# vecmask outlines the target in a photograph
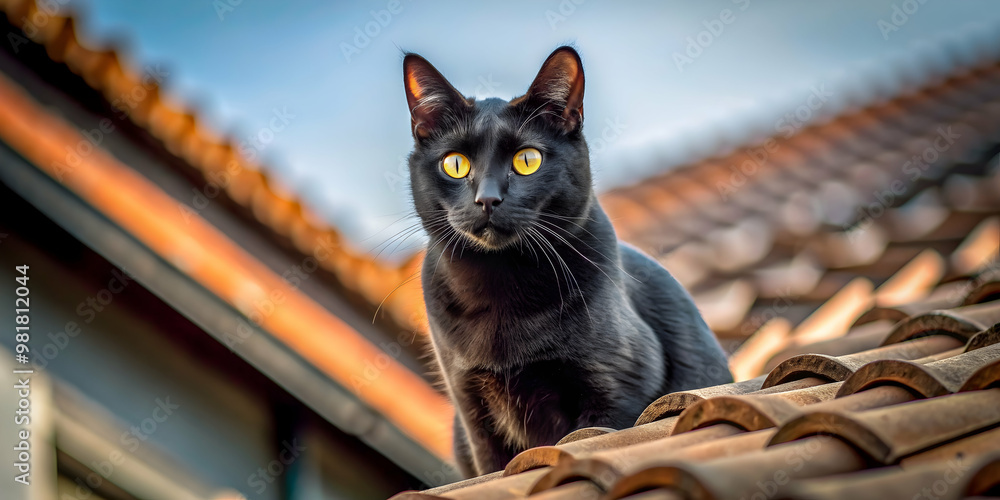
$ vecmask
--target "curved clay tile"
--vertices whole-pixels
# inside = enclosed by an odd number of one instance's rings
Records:
[[[938,286],[922,299],[903,304],[892,306],[875,306],[860,316],[854,323],[855,327],[879,320],[888,320],[894,323],[939,309],[948,309],[961,306],[969,288],[967,282],[955,281]]]
[[[844,382],[838,393],[839,396],[856,393],[880,384],[898,384],[926,397],[933,397],[960,391],[980,369],[988,369],[970,384],[974,387],[986,387],[995,381],[992,377],[1000,356],[1000,344],[991,345],[925,364],[901,360],[881,360],[870,363],[860,368]]]
[[[986,494],[1000,484],[1000,453],[981,457],[965,456],[959,459],[922,464],[912,467],[885,467],[850,475],[804,480],[792,486],[788,493],[789,498],[805,500],[828,500],[850,498],[928,498],[927,493],[940,500],[956,500]]]
[[[741,429],[728,425],[719,425],[708,428],[701,429],[680,435],[667,437],[651,441],[637,443],[619,448],[600,451],[580,457],[565,456],[542,476],[531,491],[538,492],[553,488],[574,478],[584,478],[606,489],[622,477],[643,469],[650,463],[654,463],[667,453],[673,454],[682,453],[687,449],[742,433]]]
[[[788,346],[790,342],[791,323],[783,318],[777,317],[766,322],[745,341],[740,346],[729,358],[729,366],[734,378],[738,382],[761,376],[765,371],[764,366],[776,353],[780,352]]]
[[[594,459],[579,459],[577,460],[566,460],[559,463],[539,479],[531,488],[528,495],[534,495],[554,489],[571,481],[586,482],[591,483],[602,491],[608,491],[621,477],[620,473],[603,461]]]
[[[733,396],[718,396],[699,401],[683,414],[679,421],[694,415],[693,419],[700,419],[706,426],[681,424],[684,428],[682,433],[677,426],[671,436],[588,453],[563,453],[550,462],[552,466],[533,488],[533,492],[546,491],[570,480],[583,478],[602,488],[629,475],[642,476],[648,468],[667,457],[674,459],[682,456],[689,460],[705,460],[757,450],[770,433],[752,432],[758,428],[771,427],[801,414],[800,405],[830,405],[854,411],[907,401],[913,398],[905,391],[883,393],[875,391],[837,401],[831,401],[838,384],[823,384],[816,379],[811,387],[795,389],[802,386],[795,382],[784,390],[765,395]],[[717,418],[699,416],[703,413],[715,413]]]
[[[617,492],[633,491],[643,486],[649,486],[650,475],[664,462],[695,462],[757,453],[762,444],[761,439],[772,439],[774,430],[752,431],[739,434],[733,434],[735,427],[722,423],[672,436],[670,439],[682,439],[704,433],[725,431],[730,436],[712,441],[689,445],[680,449],[670,448],[661,451],[658,456],[643,457],[630,466],[637,472],[625,474],[622,480],[613,488]],[[887,388],[836,400],[828,399],[826,393],[817,398],[793,398],[801,402],[816,401],[809,406],[803,408],[793,404],[779,407],[784,410],[779,414],[774,406],[767,410],[774,420],[783,422],[788,418],[794,418],[811,408],[820,409],[834,409],[842,411],[859,411],[908,401],[913,398],[907,391],[896,388]],[[817,450],[812,450],[809,456],[815,455]],[[816,386],[817,390],[824,386]]]
[[[505,468],[505,475],[510,475],[541,467],[551,466],[566,458],[581,458],[596,451],[606,450],[641,442],[651,441],[669,436],[676,419],[668,418],[646,424],[553,446],[545,446],[528,449],[514,457]]]
[[[747,394],[759,390],[765,377],[761,376],[754,379],[699,389],[671,393],[661,397],[649,404],[634,424],[639,426],[660,420],[665,418],[677,416],[685,409],[698,401],[717,396]]]
[[[771,435],[772,431],[744,432],[730,425],[722,424],[715,426],[657,440],[604,451],[580,458],[569,457],[552,468],[544,469],[545,472],[532,488],[533,492],[545,496],[569,481],[580,480],[599,488],[619,487],[622,480],[634,480],[642,477],[664,461],[664,453],[669,453],[671,458],[680,458],[702,461],[760,450]]]
[[[858,412],[817,411],[808,413],[782,426],[770,441],[769,446],[795,441],[820,432],[834,435],[861,451],[870,459],[880,464],[894,464],[901,458],[1000,423],[1000,412],[995,411],[1000,405],[1000,388],[931,398]]]
[[[965,351],[967,352],[989,346],[995,344],[1000,343],[1000,323],[999,323],[986,330],[975,335],[967,342]]]
[[[575,430],[561,439],[555,444],[560,445],[571,443],[577,441],[607,434],[616,431],[615,429],[604,427],[589,427]]]
[[[928,247],[897,271],[888,279],[876,288],[874,294],[876,306],[888,307],[910,303],[925,298],[945,274],[945,261],[938,252]]]
[[[658,487],[674,488],[683,492],[686,498],[747,498],[760,492],[761,478],[771,477],[776,470],[784,470],[786,474],[785,481],[774,486],[774,494],[780,498],[784,489],[791,480],[856,471],[865,467],[865,460],[849,444],[824,436],[817,436],[759,451],[754,451],[705,462],[683,462],[671,460],[666,464],[652,467],[625,477],[616,483],[605,498],[610,499],[621,499],[631,494]],[[810,456],[811,460],[804,460],[801,467],[789,467],[789,456]]]
[[[817,386],[765,395],[719,396],[697,402],[688,408],[679,416],[671,434],[675,435],[720,423],[728,423],[749,431],[754,431],[778,426],[793,416],[800,414],[799,407],[816,403],[833,398],[840,384],[828,384],[816,379]]]
[[[972,283],[974,287],[970,290],[964,299],[963,305],[971,305],[986,302],[991,300],[1000,299],[1000,260],[997,260],[997,266],[989,268],[976,277]]]
[[[663,397],[650,405],[634,427],[554,446],[540,447],[527,450],[515,457],[507,466],[505,473],[509,475],[540,467],[552,466],[568,460],[578,460],[594,457],[614,458],[620,462],[622,453],[631,454],[639,453],[647,444],[655,449],[662,446],[685,446],[699,442],[706,434],[673,441],[672,431],[680,412],[690,404],[723,394],[743,394],[759,389],[760,378],[749,381],[721,385],[703,389],[671,394]],[[768,391],[757,391],[758,394],[795,390],[816,385],[821,381],[800,380]],[[713,449],[702,450],[706,457],[719,452]],[[683,435],[702,432],[698,430]]]
[[[961,346],[962,343],[948,336],[936,335],[907,342],[888,345],[859,353],[835,357],[819,354],[804,354],[790,358],[773,369],[761,387],[767,388],[805,377],[815,377],[832,381],[844,381],[865,365],[876,360],[912,360],[947,351]]]
[[[760,373],[767,373],[782,362],[794,356],[806,354],[820,354],[834,356],[842,356],[869,350],[881,346],[883,341],[893,329],[894,322],[886,320],[880,320],[853,327],[844,336],[816,342],[805,344],[794,341],[786,342],[782,349],[773,354],[762,366],[764,370]]]
[[[980,222],[953,253],[950,258],[954,270],[959,274],[970,275],[993,262],[997,261],[1000,250],[1000,217],[994,216]]]
[[[966,379],[959,391],[964,392],[1000,387],[1000,355],[997,358],[984,366],[982,366]]]
[[[501,471],[418,492],[412,491],[403,492],[393,496],[389,500],[436,500],[440,499],[455,500],[497,500],[519,498],[525,497],[532,486],[545,471],[541,470],[534,470],[508,477],[505,477]]]
[[[1000,441],[1000,428],[995,428],[959,439],[905,458],[900,461],[900,466],[908,467],[931,463],[944,463],[956,460],[967,460],[994,455],[999,452],[998,445]]]
[[[894,331],[884,340],[883,345],[888,345],[905,341],[931,334],[949,335],[964,342],[1000,319],[995,317],[1000,313],[1000,300],[994,303],[933,311],[905,319],[896,325]]]
[[[792,337],[798,342],[807,343],[830,339],[842,336],[847,332],[850,326],[863,312],[871,307],[873,286],[867,278],[856,277],[844,286],[799,324],[792,333]]]

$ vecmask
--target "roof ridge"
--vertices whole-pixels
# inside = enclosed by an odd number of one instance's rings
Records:
[[[52,61],[63,63],[139,127],[161,141],[166,149],[202,173],[207,182],[215,182],[213,175],[228,174],[221,187],[234,202],[251,212],[256,220],[279,235],[287,237],[297,250],[311,256],[324,240],[337,242],[334,256],[322,262],[322,266],[332,273],[346,289],[359,295],[373,305],[384,303],[384,308],[398,324],[421,330],[426,321],[422,303],[405,290],[395,290],[396,283],[404,283],[416,271],[421,255],[415,254],[397,265],[370,257],[367,253],[351,248],[333,224],[319,223],[296,194],[284,195],[273,187],[275,180],[264,171],[263,165],[238,155],[235,138],[220,136],[211,131],[190,107],[169,102],[156,81],[143,81],[143,75],[123,61],[118,48],[91,49],[79,39],[75,14],[61,15],[33,0],[0,0],[0,11],[4,11],[12,24],[23,30],[28,38],[44,47]],[[126,107],[119,99],[125,94],[132,98]],[[134,88],[145,88],[141,96],[130,94]]]

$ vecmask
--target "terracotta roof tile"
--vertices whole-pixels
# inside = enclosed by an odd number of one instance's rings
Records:
[[[554,446],[531,449],[515,457],[505,472],[399,498],[659,498],[736,497],[764,492],[768,497],[829,497],[857,492],[857,497],[935,483],[947,470],[947,460],[963,454],[978,459],[947,494],[953,497],[983,494],[996,487],[1000,471],[997,440],[1000,301],[997,297],[1000,171],[994,156],[1000,143],[1000,64],[990,61],[912,92],[806,127],[789,138],[774,138],[765,161],[754,161],[764,143],[743,147],[607,193],[601,200],[620,233],[657,256],[704,303],[740,303],[712,314],[716,328],[745,339],[746,311],[770,319],[731,360],[742,382],[666,395],[651,404],[633,427],[619,430],[587,429]],[[415,270],[420,256],[399,265],[371,259],[342,242],[336,230],[321,223],[292,195],[282,192],[259,166],[237,156],[229,139],[215,136],[191,110],[171,102],[110,50],[93,50],[80,42],[72,18],[56,17],[32,35],[54,61],[62,61],[110,102],[140,87],[145,90],[128,117],[211,180],[213,175],[234,170],[224,188],[231,199],[308,255],[325,235],[344,245],[323,264],[350,290],[376,305]],[[419,293],[396,293],[384,303],[392,317],[404,325],[424,325]],[[32,0],[1,0],[0,6],[15,24],[37,8]],[[934,149],[937,156],[914,182],[903,167],[911,158]],[[959,135],[947,149],[934,146],[949,126]],[[426,421],[410,422],[386,408],[403,427],[423,433]],[[904,182],[906,193],[887,199],[884,193],[894,180]],[[802,468],[789,470],[786,457],[802,456]],[[443,455],[441,444],[428,436],[423,440]]]
[[[104,95],[106,100],[163,143],[164,147],[202,173],[208,183],[213,181],[213,174],[226,171],[229,175],[224,185],[227,195],[238,204],[246,208],[262,224],[282,236],[301,236],[290,240],[302,254],[312,255],[317,247],[310,244],[315,238],[301,237],[302,233],[317,232],[331,235],[342,243],[333,251],[339,255],[322,263],[325,268],[336,276],[347,289],[363,297],[374,307],[386,298],[382,292],[399,284],[400,265],[376,260],[373,266],[361,267],[365,275],[359,276],[353,264],[367,258],[364,252],[353,248],[339,237],[335,228],[313,218],[305,218],[298,197],[278,193],[262,167],[234,153],[234,139],[218,136],[208,129],[195,112],[161,94],[159,85],[154,81],[146,81],[137,69],[123,63],[116,49],[93,49],[81,41],[74,18],[45,13],[46,23],[37,30],[30,30],[29,38],[45,47],[47,54],[53,61],[65,63],[70,70],[82,77],[87,84]],[[384,308],[395,321],[406,327],[421,330],[425,325],[408,323],[423,307],[422,300],[411,297],[405,301],[387,301]],[[8,0],[0,4],[0,8],[17,27],[38,10],[35,0]],[[129,96],[128,104],[122,104],[123,96]]]
[[[424,379],[405,367],[300,290],[293,287],[214,226],[197,216],[186,219],[178,209],[176,201],[152,182],[102,149],[85,156],[69,175],[62,175],[57,168],[68,147],[85,140],[68,122],[44,109],[14,82],[0,74],[0,139],[37,167],[161,257],[289,347],[320,372],[346,389],[424,448],[445,460],[450,458],[450,406]],[[264,182],[256,187],[265,213],[261,217],[276,219],[299,213],[294,202],[283,199]],[[365,378],[365,360],[386,357],[377,379],[362,387],[354,382]],[[281,292],[282,306],[263,313],[254,307]],[[366,433],[364,429],[344,429],[349,432]],[[335,257],[351,255],[334,252]]]
[[[834,356],[813,353],[794,356],[780,363],[771,370],[761,388],[767,388],[805,377],[815,377],[830,381],[843,381],[852,376],[856,370],[876,360],[912,360],[926,357],[958,347],[963,344],[950,336],[935,335],[929,337],[891,344],[848,355]]]
[[[852,474],[805,480],[789,487],[788,498],[821,500],[838,498],[920,498],[928,495],[945,500],[970,498],[996,487],[1000,472],[997,465],[1000,460],[1000,455],[956,459],[912,468],[886,467]]]
[[[832,340],[801,347],[809,353],[787,359],[767,375],[746,381],[666,395],[649,405],[633,427],[616,431],[601,429],[580,432],[578,440],[525,451],[513,459],[501,477],[478,483],[463,494],[461,489],[440,493],[444,498],[473,498],[473,488],[485,498],[573,498],[583,494],[601,498],[737,498],[761,492],[758,482],[766,483],[769,498],[831,497],[840,491],[858,491],[871,481],[875,492],[890,487],[892,481],[920,477],[928,470],[940,470],[962,452],[969,459],[1000,451],[995,428],[1000,422],[1000,299],[914,316],[895,325],[889,320],[875,320],[853,327],[841,343],[858,349],[839,356],[816,354],[825,345],[841,347]],[[981,493],[996,482],[989,467],[974,468],[970,476],[985,485],[963,490]],[[968,280],[961,289],[952,284],[950,293],[964,297],[978,282]],[[790,330],[777,326],[775,336],[783,340]],[[801,458],[802,467],[790,467],[789,456]],[[778,473],[785,475],[772,486],[766,481]],[[849,482],[839,491],[834,479]],[[396,498],[420,498],[408,492]],[[515,490],[501,484],[519,484]],[[977,284],[991,283],[989,276]]]

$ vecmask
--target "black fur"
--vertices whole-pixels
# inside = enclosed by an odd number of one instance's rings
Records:
[[[645,407],[658,396],[674,391],[731,382],[725,356],[685,290],[657,262],[618,240],[593,191],[587,146],[582,133],[584,76],[578,54],[564,46],[549,56],[526,95],[508,102],[493,98],[479,101],[461,96],[427,61],[411,53],[404,59],[404,78],[416,144],[409,161],[414,205],[431,239],[422,270],[422,282],[436,358],[456,410],[455,448],[460,468],[467,476],[501,470],[514,455],[530,447],[553,444],[572,430],[590,426],[630,427]],[[543,153],[539,171],[526,176],[513,172],[511,159],[518,150],[532,146]],[[471,173],[464,179],[452,179],[441,170],[442,157],[458,151],[471,160]],[[490,213],[476,199],[488,190],[503,199]]]

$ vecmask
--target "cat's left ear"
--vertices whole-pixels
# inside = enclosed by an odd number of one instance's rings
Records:
[[[564,46],[555,50],[545,61],[526,94],[512,101],[512,105],[523,104],[531,108],[528,112],[533,112],[538,109],[544,109],[550,112],[544,117],[567,133],[581,129],[583,118],[584,74],[580,56],[572,47]]]
[[[419,140],[429,138],[435,129],[441,125],[444,117],[462,107],[469,105],[468,101],[426,60],[418,55],[410,53],[405,56],[403,63],[405,92],[412,120],[412,131],[415,139]]]

